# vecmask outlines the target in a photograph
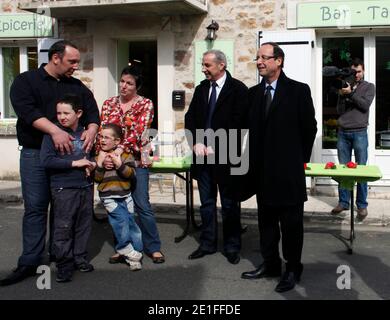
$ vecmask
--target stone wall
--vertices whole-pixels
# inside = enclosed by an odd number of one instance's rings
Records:
[[[252,61],[256,54],[257,35],[259,30],[279,30],[286,29],[286,12],[287,0],[209,0],[209,13],[205,15],[179,16],[172,17],[171,25],[175,35],[175,89],[186,90],[186,108],[182,111],[176,111],[176,123],[177,128],[183,127],[184,116],[192,97],[195,86],[194,79],[195,54],[194,50],[196,41],[205,39],[206,33],[206,27],[210,24],[212,19],[217,21],[220,27],[217,33],[217,39],[222,39],[234,40],[235,55],[234,76],[249,86],[256,84],[256,64]],[[92,90],[92,81],[99,81],[93,77],[93,29],[89,32],[86,20],[59,20],[59,37],[72,40],[80,48],[81,58],[80,70],[74,74],[83,81]],[[2,12],[11,12],[17,10],[17,1],[0,0]]]
[[[204,40],[207,34],[206,27],[210,24],[212,19],[217,21],[219,25],[219,29],[217,32],[217,40],[234,40],[235,55],[234,76],[245,83],[249,87],[256,84],[257,74],[257,70],[256,65],[253,61],[257,51],[257,39],[258,31],[265,30],[281,30],[286,29],[286,0],[209,0],[209,12],[207,16],[198,16],[186,17],[182,16],[175,19],[173,30],[180,30],[176,33],[175,40],[175,61],[176,77],[175,88],[186,91],[186,106],[185,110],[176,112],[176,128],[182,128],[184,123],[184,115],[191,100],[195,85],[194,80],[194,68],[195,64],[194,60],[195,50],[194,42],[200,40]]]
[[[81,59],[79,69],[78,71],[74,73],[74,76],[80,79],[89,89],[93,90],[93,80],[94,82],[93,69],[94,65],[93,60],[93,35],[88,32],[87,24],[87,20],[86,20],[63,19],[59,21],[59,38],[61,38],[72,41],[78,48],[80,52],[80,57]]]
[[[18,5],[17,1],[7,0],[0,0],[0,13],[6,13],[17,12],[17,5]]]

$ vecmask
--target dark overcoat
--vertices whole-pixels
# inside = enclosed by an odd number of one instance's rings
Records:
[[[228,132],[231,128],[239,130],[245,127],[248,111],[248,88],[240,81],[232,77],[227,70],[227,77],[223,87],[218,97],[212,118],[211,125],[214,131],[221,129],[226,131],[228,139],[221,142],[216,138],[215,152],[216,156],[216,165],[210,165],[215,182],[222,184],[230,183],[230,169],[234,164],[229,156],[230,147],[229,149],[230,140]],[[191,144],[191,147],[197,143],[204,143],[204,138],[196,135],[196,129],[205,129],[208,112],[208,104],[210,84],[210,80],[203,80],[196,88],[191,102],[188,111],[185,116],[185,127],[191,134],[193,138],[187,137],[187,141]],[[197,179],[199,168],[208,164],[196,164],[200,162],[194,157],[194,163],[191,168],[192,178]],[[233,154],[239,152],[241,147],[241,136],[237,135],[236,150],[232,150]],[[226,162],[219,157],[219,155],[222,147],[222,153],[226,153]]]
[[[264,78],[261,83],[249,89],[248,99],[250,108],[249,115],[249,148],[250,168],[247,180],[252,192],[247,192],[247,197],[251,194],[258,194],[261,204],[275,206],[286,206],[299,204],[307,200],[304,166],[304,163],[309,162],[317,130],[317,123],[315,119],[315,111],[309,86],[288,78],[281,71],[268,116],[266,118],[264,110],[265,100],[264,94],[265,86]]]

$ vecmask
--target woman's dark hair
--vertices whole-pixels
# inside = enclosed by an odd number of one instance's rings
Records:
[[[48,54],[49,62],[54,54],[58,54],[61,59],[63,58],[65,50],[67,46],[74,48],[78,50],[78,49],[74,44],[69,41],[65,40],[61,40],[54,43],[49,49]]]
[[[60,104],[67,104],[71,105],[72,109],[76,112],[79,110],[84,111],[84,108],[81,102],[81,100],[78,95],[72,94],[67,94],[65,95],[57,101],[56,105]]]
[[[135,65],[131,65],[124,68],[121,73],[121,77],[124,75],[129,75],[131,76],[135,79],[136,83],[136,87],[138,91],[141,88],[142,84],[142,73],[141,68]]]
[[[109,123],[102,126],[102,129],[111,129],[115,138],[119,138],[122,142],[123,137],[123,133],[122,128],[118,125],[113,123]]]

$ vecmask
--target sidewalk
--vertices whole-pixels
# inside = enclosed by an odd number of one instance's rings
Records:
[[[173,191],[171,179],[167,179],[160,182],[152,180],[150,184],[150,200],[157,214],[170,215],[185,215],[185,191],[184,186],[177,178],[176,185],[176,202],[173,198]],[[308,222],[337,224],[349,224],[350,218],[349,211],[344,211],[339,217],[334,217],[329,214],[332,208],[337,205],[337,197],[318,195],[314,196],[309,196],[309,200],[305,204],[305,221]],[[386,199],[379,199],[375,196],[368,199],[369,204],[368,208],[369,214],[363,224],[374,226],[384,227],[390,226],[390,200]],[[23,200],[21,192],[20,181],[8,181],[0,180],[0,203],[21,202]],[[256,197],[251,198],[241,204],[242,212],[242,217],[246,219],[257,219],[257,212]],[[199,216],[199,206],[200,204],[198,191],[194,182],[194,198],[195,214]],[[95,198],[96,212],[100,214],[105,214],[103,209],[99,204],[99,199],[96,193]]]

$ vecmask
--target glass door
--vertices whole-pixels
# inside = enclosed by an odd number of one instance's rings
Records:
[[[337,138],[338,126],[337,124],[338,114],[336,109],[338,97],[338,91],[337,87],[339,83],[339,76],[337,76],[338,70],[349,67],[351,62],[355,57],[364,60],[364,37],[327,37],[322,40],[323,53],[322,64],[323,68],[322,95],[322,109],[323,121],[322,125],[323,129],[322,140],[322,149],[336,149],[337,143]]]
[[[372,145],[369,150],[372,150],[372,163],[380,167],[383,177],[380,181],[379,181],[374,184],[390,186],[390,89],[390,36],[386,35],[381,36],[377,35],[375,38],[375,42],[374,46],[375,50],[375,68],[374,66],[375,73],[376,97],[375,102],[374,117],[370,118],[375,120],[369,123],[373,127],[372,134],[375,135],[371,140]]]
[[[390,150],[390,73],[390,37],[377,37],[376,40],[376,103],[375,126],[375,149]]]

